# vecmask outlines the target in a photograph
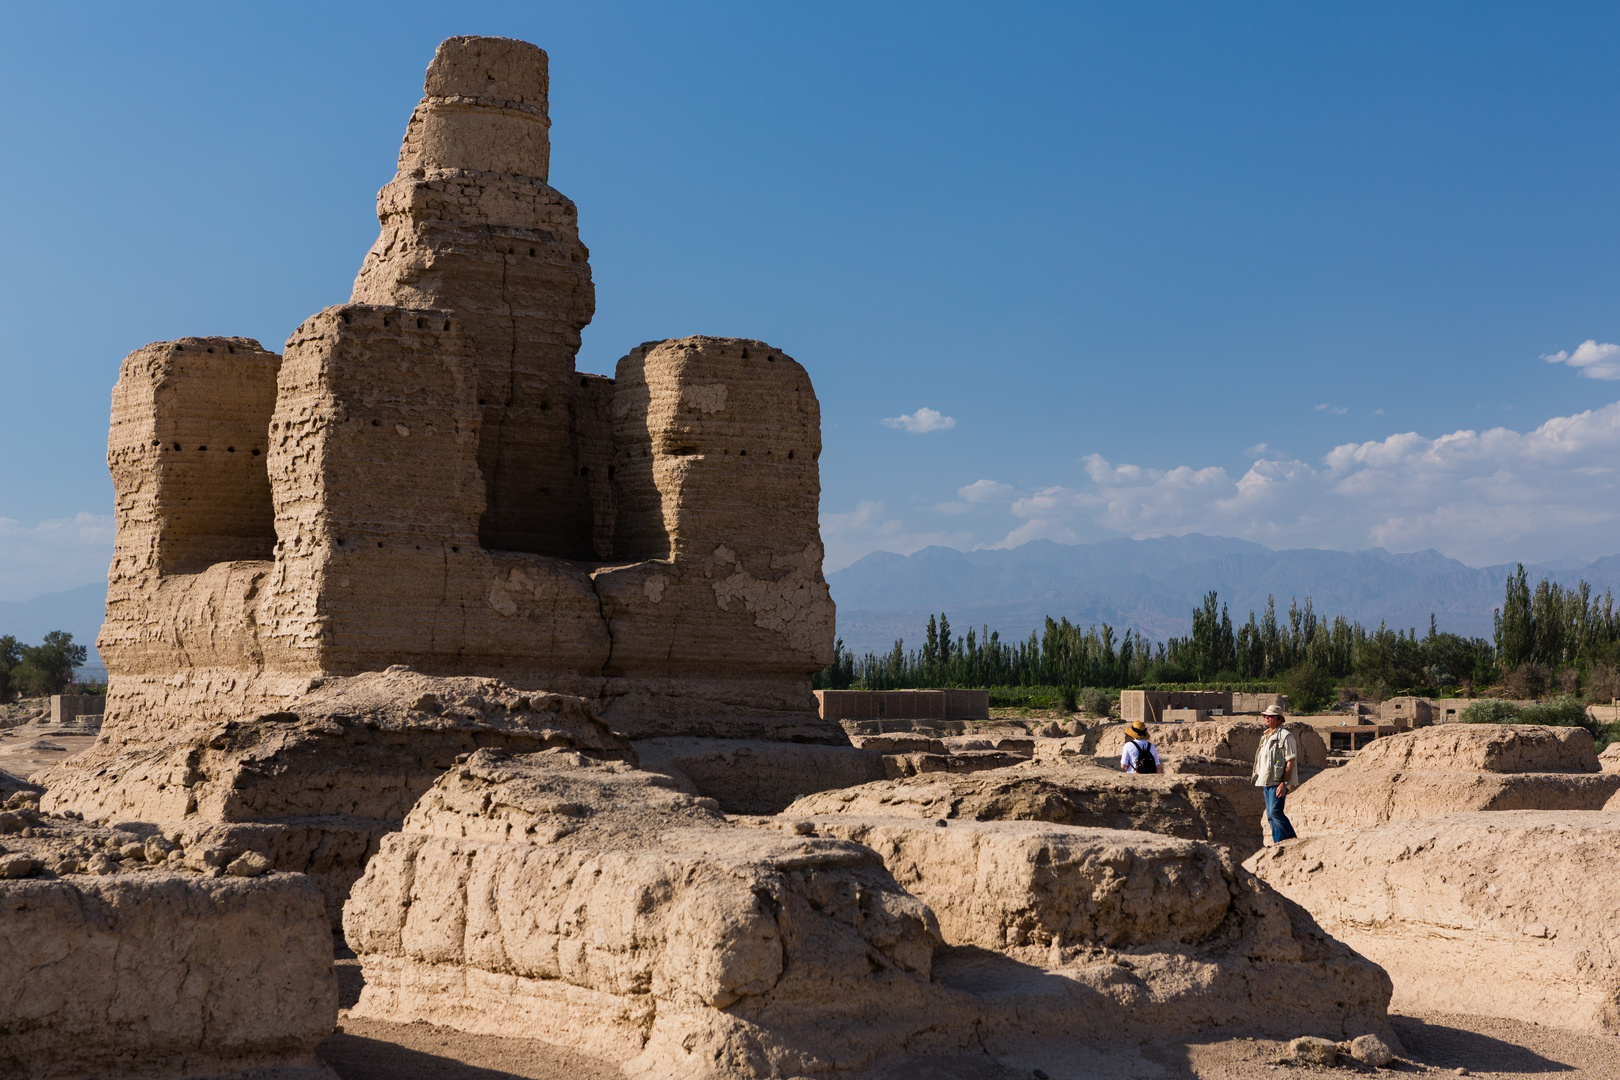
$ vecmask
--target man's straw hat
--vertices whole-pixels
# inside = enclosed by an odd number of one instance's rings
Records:
[[[1145,738],[1149,735],[1147,726],[1144,721],[1138,719],[1131,724],[1127,729],[1127,733],[1136,738]]]
[[[1284,710],[1277,705],[1273,704],[1264,709],[1262,715],[1267,716],[1277,716],[1281,717],[1285,715]]]

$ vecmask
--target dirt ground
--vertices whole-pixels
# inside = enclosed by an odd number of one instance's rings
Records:
[[[30,723],[25,725],[0,729],[0,770],[24,778],[53,766],[58,762],[91,746],[96,738],[96,733],[82,728],[58,725]]]
[[[1054,1080],[1251,1080],[1256,1077],[1296,1077],[1314,1080],[1368,1076],[1378,1072],[1434,1076],[1465,1075],[1488,1078],[1557,1077],[1561,1080],[1615,1080],[1620,1077],[1620,1038],[1582,1035],[1555,1028],[1487,1017],[1429,1014],[1391,1017],[1407,1055],[1385,1071],[1352,1065],[1329,1069],[1290,1063],[1285,1040],[1240,1037],[1190,1042],[1164,1042],[1123,1050],[1098,1050],[1080,1070],[1043,1060],[1039,1049],[1000,1062],[981,1056],[915,1062],[892,1070],[886,1080],[1021,1080],[1040,1070]],[[470,1035],[425,1024],[401,1025],[343,1017],[340,1031],[321,1045],[318,1053],[345,1080],[618,1080],[623,1075],[614,1065],[559,1049],[537,1040]],[[363,984],[357,960],[347,952],[336,962],[343,1006],[353,1005]]]

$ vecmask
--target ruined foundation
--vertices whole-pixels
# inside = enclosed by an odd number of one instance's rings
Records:
[[[1601,773],[1591,734],[1580,728],[1553,728],[1529,725],[1447,724],[1379,738],[1344,766],[1316,776],[1289,799],[1288,814],[1300,836],[1352,831],[1390,821],[1472,811],[1551,810],[1600,810],[1620,789],[1620,773]]]
[[[1285,896],[1307,908],[1326,930],[1387,970],[1394,985],[1393,1009],[1500,1016],[1592,1033],[1620,1034],[1620,978],[1616,973],[1617,940],[1613,919],[1612,866],[1620,835],[1620,816],[1609,811],[1508,811],[1456,813],[1423,819],[1395,819],[1371,828],[1290,842],[1257,855],[1246,865]]]
[[[331,962],[333,944],[320,892],[300,874],[268,873],[263,859],[225,860],[220,850],[199,845],[181,848],[150,827],[136,831],[93,829],[60,821],[31,836],[0,830],[0,1075],[37,1080],[173,1080],[234,1077],[285,1080],[334,1080],[313,1052],[335,1024],[339,1000]],[[25,804],[13,800],[7,815],[42,822]]]
[[[1260,884],[1214,845],[1140,833],[1028,823],[783,816],[730,823],[705,799],[680,792],[664,777],[562,751],[518,757],[483,750],[438,782],[370,863],[345,912],[345,936],[362,960],[367,984],[354,1015],[545,1039],[617,1061],[630,1076],[737,1077],[860,1075],[910,1059],[972,1054],[1011,1059],[1037,1048],[1047,1061],[1084,1066],[1094,1044],[1159,1037],[1219,1026],[1342,1037],[1387,1030],[1385,974],[1322,933],[1303,912]]]

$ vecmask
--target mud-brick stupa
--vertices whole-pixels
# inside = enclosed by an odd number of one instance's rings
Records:
[[[674,734],[843,742],[835,726],[818,721],[808,679],[830,660],[833,622],[818,530],[820,409],[804,368],[763,341],[702,337],[644,343],[619,361],[615,379],[576,373],[575,355],[594,308],[594,285],[573,202],[548,185],[547,56],[524,41],[463,37],[441,44],[403,141],[396,176],[377,196],[381,233],[358,273],[350,303],[325,309],[296,329],[280,356],[245,338],[189,338],[146,346],[124,360],[114,393],[109,459],[117,494],[117,542],[100,650],[109,670],[108,743],[128,748],[172,739],[176,727],[277,709],[323,679],[404,665],[426,675],[487,675],[513,686],[582,695],[614,730],[631,737]]]

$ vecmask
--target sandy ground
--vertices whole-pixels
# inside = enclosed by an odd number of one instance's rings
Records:
[[[22,778],[41,772],[62,760],[91,746],[97,737],[95,732],[76,727],[48,724],[30,723],[24,725],[0,729],[0,770]]]
[[[533,1040],[471,1035],[426,1024],[398,1025],[343,1016],[340,1030],[319,1047],[320,1056],[345,1080],[616,1080],[623,1075],[615,1066]],[[1093,1059],[1078,1068],[1042,1060],[1042,1051],[1033,1047],[1013,1060],[976,1056],[915,1062],[890,1070],[885,1080],[1024,1080],[1040,1069],[1053,1080],[1250,1080],[1257,1077],[1364,1078],[1378,1071],[1353,1064],[1330,1069],[1291,1063],[1284,1040],[1235,1037],[1187,1042],[1165,1042],[1121,1050],[1098,1050],[1081,1056]],[[1458,1075],[1492,1078],[1557,1077],[1561,1080],[1617,1080],[1620,1076],[1620,1038],[1576,1034],[1556,1028],[1488,1017],[1430,1014],[1391,1017],[1407,1055],[1383,1072],[1436,1077]],[[336,961],[343,1007],[354,1004],[363,983],[357,960],[347,951]]]

